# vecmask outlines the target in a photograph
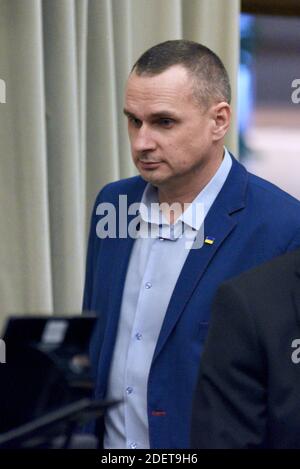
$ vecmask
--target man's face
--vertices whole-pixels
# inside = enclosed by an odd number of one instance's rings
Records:
[[[179,185],[190,184],[197,180],[199,174],[207,165],[211,165],[215,152],[216,138],[214,132],[216,123],[211,105],[207,110],[198,103],[193,93],[192,80],[185,68],[177,64],[156,76],[138,76],[133,71],[128,80],[126,91],[124,112],[128,119],[128,129],[133,160],[141,175],[145,180],[159,187],[174,188]]]

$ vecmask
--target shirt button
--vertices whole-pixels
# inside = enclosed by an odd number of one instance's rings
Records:
[[[135,337],[136,337],[137,340],[141,340],[142,338],[142,334],[140,333],[136,333]]]
[[[130,448],[132,449],[136,449],[137,447],[137,443],[133,442],[130,444]]]
[[[150,289],[152,287],[152,283],[150,282],[146,282],[145,287],[146,289]]]
[[[133,392],[133,388],[129,386],[129,387],[126,388],[126,392],[128,395],[132,393]]]

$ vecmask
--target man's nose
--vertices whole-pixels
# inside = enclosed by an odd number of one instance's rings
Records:
[[[137,152],[142,152],[151,151],[155,149],[156,147],[156,143],[154,138],[153,133],[149,127],[144,124],[141,124],[143,125],[139,128],[134,136],[132,143],[133,145],[133,149]]]

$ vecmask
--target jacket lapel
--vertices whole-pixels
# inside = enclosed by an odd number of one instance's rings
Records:
[[[115,248],[116,249],[112,256],[113,262],[113,285],[110,294],[111,300],[110,311],[110,315],[116,316],[116,324],[118,320],[123,292],[127,270],[130,257],[134,242],[134,239],[127,235],[125,238],[119,238]],[[136,215],[128,215],[128,207],[134,203],[140,202],[145,188],[146,184],[141,178],[137,178],[137,185],[133,187],[127,195],[127,222],[125,225],[129,226],[130,222],[134,219]]]
[[[106,387],[111,357],[116,337],[119,318],[120,314],[123,291],[130,257],[134,242],[133,238],[128,236],[125,238],[120,238],[116,244],[115,252],[112,252],[113,271],[112,276],[113,282],[109,294],[110,301],[107,314],[106,330],[103,343],[98,366],[99,373],[98,374],[99,381],[96,387],[98,397],[103,395]],[[138,187],[135,186],[133,192],[128,194],[127,202],[129,207],[130,204],[140,201],[146,184],[140,177],[138,180]],[[127,215],[127,227],[134,216],[135,215]]]
[[[202,248],[191,250],[183,267],[179,277],[168,307],[155,351],[153,359],[159,354],[171,332],[181,315],[185,307],[207,268],[224,241],[232,231],[237,223],[232,214],[245,207],[245,198],[248,178],[248,174],[244,167],[233,158],[233,164],[230,172],[224,185],[211,208],[204,222],[204,238],[209,237],[215,238],[214,244],[204,244]]]

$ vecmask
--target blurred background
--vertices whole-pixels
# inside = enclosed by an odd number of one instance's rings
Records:
[[[238,91],[239,149],[240,158],[248,170],[276,184],[300,200],[300,106],[292,102],[291,96],[293,91],[292,82],[300,76],[300,60],[299,56],[300,32],[300,17],[291,15],[287,16],[273,15],[249,14],[243,13],[240,17],[240,32],[241,44]]]

